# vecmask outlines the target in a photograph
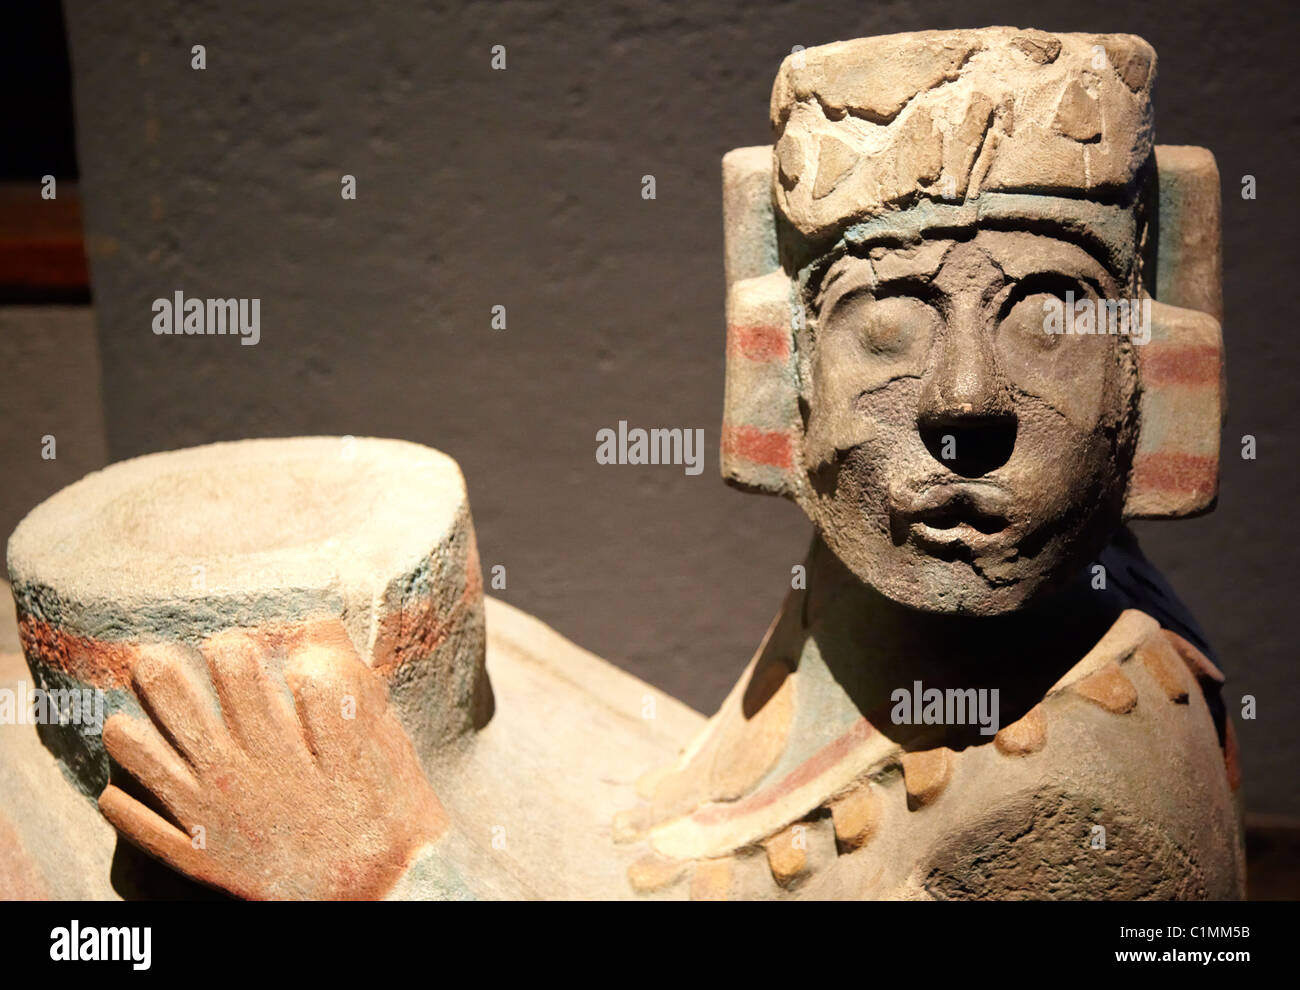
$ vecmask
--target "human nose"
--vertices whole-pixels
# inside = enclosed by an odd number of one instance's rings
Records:
[[[987,474],[1007,462],[1014,447],[1018,422],[1008,387],[998,365],[989,334],[951,326],[935,343],[923,380],[916,425],[927,448],[935,458],[957,474],[970,478]]]

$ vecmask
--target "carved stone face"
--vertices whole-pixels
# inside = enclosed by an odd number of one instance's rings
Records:
[[[1072,575],[1096,553],[1120,520],[1135,431],[1136,378],[1132,342],[1123,335],[1048,334],[1044,319],[1057,302],[1116,299],[1127,294],[1127,275],[1115,274],[1074,240],[1019,231],[972,229],[903,247],[866,244],[824,262],[805,299],[812,318],[805,334],[804,467],[810,483],[801,501],[833,550],[857,576],[904,605],[928,611],[988,615],[1015,610],[1035,595]]]

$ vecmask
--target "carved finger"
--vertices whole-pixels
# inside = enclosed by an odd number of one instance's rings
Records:
[[[354,652],[327,641],[296,650],[286,666],[286,677],[291,687],[305,731],[322,772],[337,782],[347,781],[354,800],[380,814],[394,815],[416,844],[438,838],[448,827],[448,817],[424,775],[410,738],[388,704],[387,692],[381,676],[367,668]]]
[[[143,647],[132,673],[135,690],[157,726],[168,736],[182,756],[193,766],[200,768],[212,765],[230,746],[230,736],[213,701],[185,655],[176,647],[161,645]]]
[[[425,775],[411,739],[391,710],[383,713],[370,734],[368,750],[376,767],[381,769],[390,782],[389,789],[402,795],[396,805],[402,810],[402,817],[408,819],[407,826],[422,841],[434,841],[449,828],[449,817]]]
[[[313,646],[325,648],[362,663],[342,622],[338,618],[310,619],[299,628],[293,651]]]
[[[104,725],[103,740],[108,753],[133,777],[148,790],[182,823],[186,823],[200,800],[200,787],[190,768],[171,747],[151,722],[132,718],[119,713],[110,717]]]
[[[356,768],[363,754],[375,705],[361,678],[367,671],[360,660],[326,644],[313,643],[297,650],[286,665],[285,677],[292,691],[305,738],[322,771],[334,779]]]
[[[109,785],[100,796],[98,804],[102,814],[123,836],[147,853],[182,873],[194,877],[201,873],[202,863],[200,851],[193,848],[190,838],[155,812],[114,785]]]
[[[291,707],[267,674],[262,662],[263,649],[252,636],[241,630],[230,630],[211,637],[202,645],[201,650],[208,664],[226,722],[231,734],[246,753],[260,760],[275,762],[306,751]]]

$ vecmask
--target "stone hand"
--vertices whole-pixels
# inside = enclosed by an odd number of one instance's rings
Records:
[[[103,726],[108,753],[154,796],[168,818],[111,784],[98,800],[101,811],[125,838],[189,877],[243,898],[374,898],[386,894],[418,850],[446,832],[447,817],[421,769],[411,742],[389,707],[384,682],[359,659],[339,622],[311,624],[273,646],[269,637],[241,630],[219,633],[202,644],[215,699],[197,662],[175,647],[146,647],[133,669],[134,688],[152,721],[116,714]],[[284,679],[289,693],[273,679],[266,662],[285,649]]]

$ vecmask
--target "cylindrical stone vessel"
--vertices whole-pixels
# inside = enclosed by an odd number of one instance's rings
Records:
[[[142,712],[130,685],[138,645],[167,641],[195,650],[206,637],[231,627],[256,630],[276,677],[295,626],[324,617],[341,619],[360,658],[389,682],[390,698],[426,766],[458,738],[486,722],[492,703],[486,676],[482,578],[464,479],[453,458],[405,440],[344,437],[304,437],[223,443],[134,458],[90,475],[41,503],[22,521],[9,540],[7,558],[24,652],[36,687],[84,702],[80,716],[40,726],[43,740],[86,794],[96,797],[108,780],[108,759],[101,740],[102,719],[86,716],[101,702],[103,719],[117,711]]]

